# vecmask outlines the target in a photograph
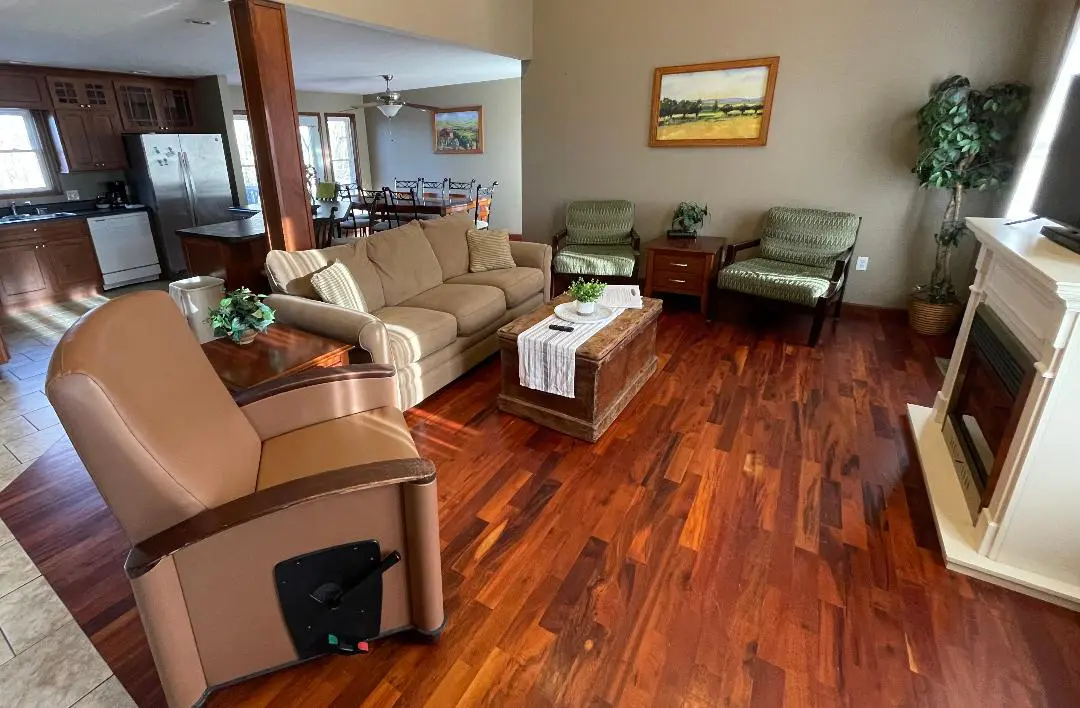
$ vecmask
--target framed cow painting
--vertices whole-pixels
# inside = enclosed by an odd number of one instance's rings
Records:
[[[432,124],[434,153],[439,154],[483,154],[483,106],[471,106],[445,109],[438,109],[432,112]]]

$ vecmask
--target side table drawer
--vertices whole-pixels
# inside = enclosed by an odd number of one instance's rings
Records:
[[[674,272],[670,270],[664,270],[654,269],[652,285],[654,289],[666,292],[684,293],[694,295],[702,295],[704,272],[695,273]]]
[[[705,272],[706,258],[703,254],[681,254],[657,252],[652,255],[654,270],[682,274],[691,278],[698,278]]]

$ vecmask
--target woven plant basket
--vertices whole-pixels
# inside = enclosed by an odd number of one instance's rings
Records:
[[[931,303],[924,298],[913,296],[909,304],[909,318],[912,329],[919,334],[932,336],[943,335],[951,331],[955,326],[963,310],[962,306],[958,303],[940,304]]]

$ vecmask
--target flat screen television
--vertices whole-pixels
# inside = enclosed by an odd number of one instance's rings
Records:
[[[1053,221],[1058,225],[1044,227],[1043,234],[1052,240],[1073,250],[1080,250],[1080,76],[1074,77],[1069,90],[1059,126],[1052,145],[1032,209],[1036,215]]]

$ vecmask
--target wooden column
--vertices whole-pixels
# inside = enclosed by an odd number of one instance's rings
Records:
[[[305,186],[304,168],[298,130],[298,115],[285,5],[271,0],[230,0],[230,10],[262,201],[262,211],[270,245],[272,249],[301,250],[314,248],[315,242],[309,199]]]

